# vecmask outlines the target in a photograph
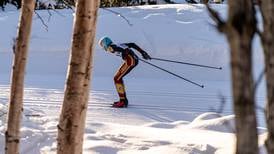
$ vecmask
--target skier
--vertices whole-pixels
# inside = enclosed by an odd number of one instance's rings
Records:
[[[108,37],[104,37],[99,40],[99,44],[105,51],[118,54],[122,56],[122,58],[124,61],[123,63],[117,71],[114,77],[114,81],[116,89],[120,99],[119,101],[113,103],[113,107],[121,108],[129,106],[128,105],[128,101],[126,96],[125,87],[123,81],[123,77],[127,75],[138,63],[138,57],[131,48],[135,49],[136,50],[140,53],[141,53],[142,57],[147,60],[150,60],[151,58],[146,52],[134,43],[130,43],[114,44],[110,38]]]

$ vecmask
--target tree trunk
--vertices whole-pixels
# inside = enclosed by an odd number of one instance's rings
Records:
[[[266,120],[268,131],[268,137],[266,141],[266,147],[269,154],[270,154],[274,153],[274,100],[274,49],[274,18],[273,13],[274,15],[274,1],[272,0],[261,0],[260,5],[261,12],[263,17],[263,24],[264,30],[261,38],[263,46],[265,57],[266,80],[267,95],[266,114]]]
[[[254,84],[252,70],[252,42],[254,35],[256,31],[256,25],[255,10],[251,0],[228,0],[229,10],[229,18],[228,18],[226,34],[230,46],[231,52],[232,86],[233,90],[233,94],[234,110],[236,118],[236,131],[237,135],[236,154],[258,154],[258,147],[257,126],[255,109],[254,88]]]
[[[6,154],[18,154],[19,152],[20,132],[21,114],[23,110],[23,100],[24,80],[25,66],[26,66],[30,35],[31,31],[32,19],[35,4],[34,0],[23,0],[23,4],[22,6],[19,24],[19,28],[17,33],[17,37],[14,48],[14,53],[15,55],[13,65],[11,87],[9,107],[8,120],[6,135],[6,141],[5,150]]]
[[[213,19],[217,23],[217,27],[219,31],[225,33],[230,47],[231,71],[232,72],[231,76],[232,82],[233,100],[235,117],[237,142],[236,145],[236,154],[258,154],[258,142],[257,125],[255,107],[255,100],[254,96],[255,88],[253,79],[252,66],[252,42],[254,35],[256,31],[256,26],[255,9],[252,1],[248,0],[229,0],[228,3],[229,10],[228,13],[228,19],[226,22],[222,20],[217,12],[212,9],[207,5],[209,12]]]
[[[58,132],[57,143],[58,141],[57,150],[57,154],[81,154],[82,152],[83,137],[85,125],[85,121],[89,94],[90,83],[92,63],[93,47],[96,28],[97,11],[99,6],[99,0],[78,0],[76,4],[76,16],[74,22],[74,29],[72,43],[72,47],[71,51],[69,68],[68,69],[67,82],[65,90],[65,94],[61,113],[58,128]]]

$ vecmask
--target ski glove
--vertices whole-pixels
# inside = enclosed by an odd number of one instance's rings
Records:
[[[143,51],[142,56],[145,60],[151,60],[151,57],[145,52],[144,53]]]

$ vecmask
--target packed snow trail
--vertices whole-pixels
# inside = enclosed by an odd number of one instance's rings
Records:
[[[230,138],[233,142],[233,135],[220,133],[226,130],[230,133],[233,132],[233,117],[225,117],[219,120],[219,115],[210,114],[207,116],[196,118],[203,113],[218,111],[218,107],[211,105],[220,103],[220,98],[213,93],[206,91],[199,94],[191,90],[177,91],[171,91],[165,87],[167,89],[158,89],[158,91],[153,91],[142,89],[152,84],[157,85],[160,81],[154,80],[148,83],[143,81],[146,85],[141,82],[128,84],[128,87],[135,87],[134,90],[129,90],[128,92],[131,102],[128,108],[118,109],[110,107],[110,103],[117,98],[115,90],[108,87],[104,87],[100,86],[100,89],[92,90],[87,112],[85,142],[84,150],[86,153],[93,152],[114,154],[118,152],[131,153],[138,152],[143,149],[148,153],[164,153],[172,151],[177,151],[177,153],[189,153],[194,152],[209,154],[218,150],[220,154],[225,149],[231,149],[232,144],[226,144],[226,148],[222,144],[221,148],[217,143]],[[59,88],[45,88],[25,87],[24,110],[24,118],[22,126],[22,153],[35,154],[40,152],[53,153],[56,147],[55,140],[57,133],[57,125],[63,98],[63,89]],[[0,104],[6,104],[9,94],[9,86],[0,85],[1,94],[0,99]],[[197,129],[195,132],[197,140],[193,141],[190,136],[186,135],[190,128]],[[208,139],[208,135],[215,136],[219,136],[218,140],[211,141],[207,145]],[[226,106],[221,114],[231,114],[231,110]],[[107,82],[108,78],[102,78],[93,80],[99,80]],[[215,119],[215,122],[202,122],[206,120]],[[221,132],[208,132],[207,129]],[[163,134],[156,138],[158,132]],[[137,133],[136,128],[143,133]],[[131,80],[136,81],[136,79],[127,79],[126,81]],[[174,85],[178,86],[178,82],[174,82]],[[231,99],[230,95],[224,97]],[[176,137],[174,135],[175,130],[177,130]],[[205,129],[205,132],[198,129]],[[134,84],[138,84],[138,86],[133,86]],[[1,128],[2,133],[4,128]],[[227,122],[231,124],[226,125]],[[137,136],[132,134],[138,134]]]
[[[210,85],[204,89],[195,88],[179,80],[158,80],[152,79],[147,81],[143,79],[136,79],[126,78],[125,80],[128,90],[127,92],[129,100],[129,107],[126,109],[120,109],[110,108],[110,104],[118,98],[111,78],[100,78],[96,77],[94,80],[94,87],[90,94],[90,98],[88,106],[87,118],[88,122],[97,121],[102,121],[110,122],[117,121],[118,123],[135,124],[135,125],[144,124],[151,122],[173,122],[181,119],[192,120],[197,116],[205,112],[218,112],[224,115],[228,115],[233,113],[231,107],[231,97],[225,93],[228,89],[224,86],[216,92],[215,89],[210,89],[210,87],[216,88],[214,86]],[[51,88],[35,88],[25,87],[24,106],[29,109],[41,111],[46,115],[58,118],[63,99],[63,89],[59,87],[55,89]],[[1,93],[0,98],[1,103],[4,103],[8,102],[9,94],[9,86],[0,86]],[[168,84],[158,84],[166,81]],[[259,101],[263,101],[263,98],[258,98]],[[99,84],[105,82],[105,86]],[[123,119],[134,119],[124,121]],[[218,83],[218,82],[214,84],[218,87]],[[226,85],[222,83],[219,83],[220,85]],[[225,104],[221,103],[225,100]]]

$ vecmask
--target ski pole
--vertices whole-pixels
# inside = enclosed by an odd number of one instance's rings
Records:
[[[161,61],[169,62],[182,64],[195,66],[207,68],[217,69],[221,70],[223,68],[221,67],[217,67],[205,65],[196,64],[192,63],[184,62],[171,60],[158,58],[152,58],[150,59]]]
[[[139,58],[139,60],[140,60],[145,63],[150,65],[161,70],[170,74],[186,81],[190,83],[200,87],[203,88],[204,88],[204,85],[201,85],[197,83],[183,77],[167,70],[156,65],[148,62]]]

